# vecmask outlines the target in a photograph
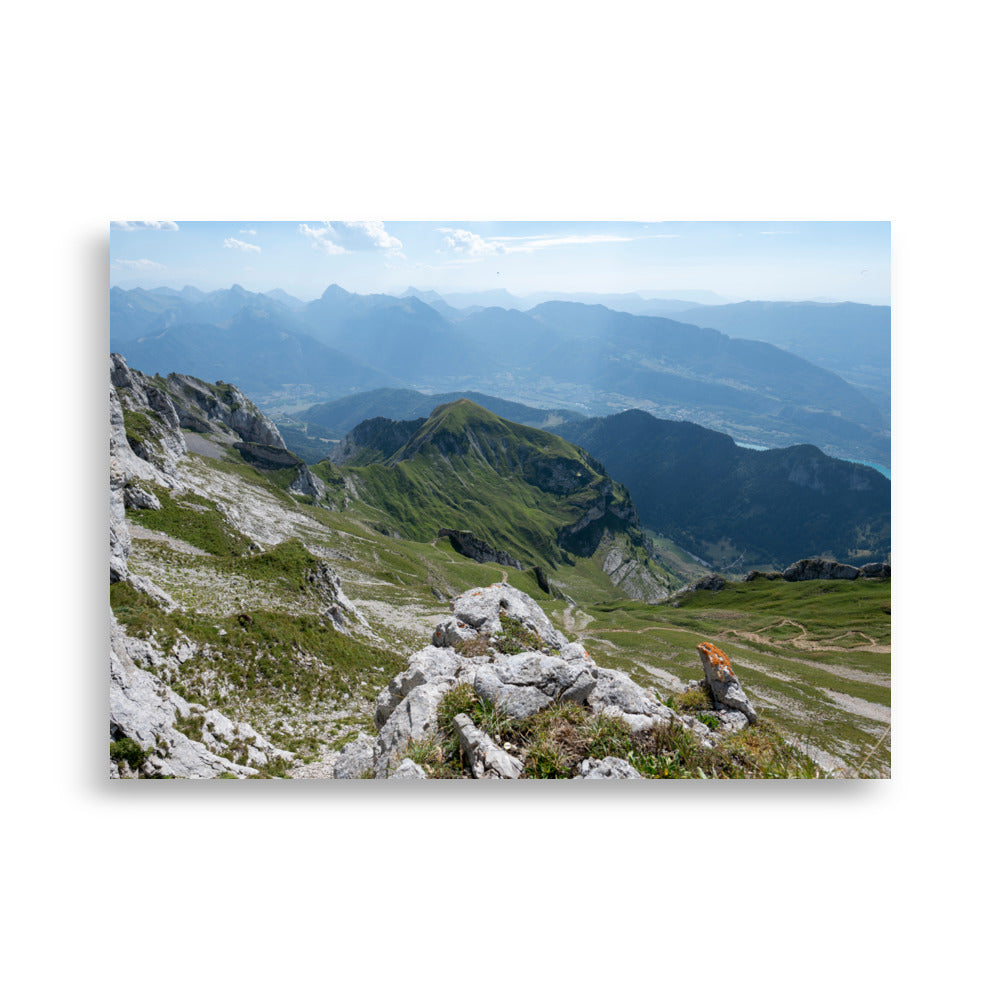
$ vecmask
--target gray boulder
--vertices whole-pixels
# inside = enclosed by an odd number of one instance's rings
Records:
[[[584,658],[568,661],[563,658],[528,652],[506,657],[497,657],[494,662],[476,665],[474,685],[477,694],[502,707],[515,718],[524,718],[544,708],[556,700],[572,701],[583,704],[597,685],[597,669]]]
[[[377,740],[373,736],[366,734],[361,734],[355,740],[344,747],[336,761],[333,768],[333,777],[339,779],[357,779],[374,776],[377,756]]]
[[[426,780],[427,776],[422,767],[409,758],[405,758],[394,772],[390,775],[388,780]]]
[[[626,722],[633,733],[649,730],[658,722],[669,723],[680,720],[676,713],[622,672],[605,668],[595,667],[597,684],[586,699],[586,704],[596,713],[619,716]]]
[[[573,780],[620,779],[643,779],[643,775],[624,760],[620,758],[610,756],[599,760],[592,758],[585,759],[579,766],[577,775]]]

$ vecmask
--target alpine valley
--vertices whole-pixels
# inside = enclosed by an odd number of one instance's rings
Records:
[[[889,463],[887,385],[867,336],[865,356],[852,357],[850,339],[829,331],[837,316],[818,302],[781,310],[772,344],[691,324],[715,316],[755,333],[773,307],[741,310],[677,300],[620,300],[470,303],[412,289],[402,296],[352,294],[335,285],[311,303],[278,292],[112,289],[110,380],[110,776],[158,778],[714,778],[888,776],[890,757],[890,483],[866,463]],[[803,314],[799,339],[812,337],[816,350],[793,353],[776,343]],[[875,306],[840,313],[848,325],[883,322]]]

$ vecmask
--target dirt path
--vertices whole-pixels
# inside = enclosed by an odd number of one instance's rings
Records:
[[[849,652],[852,648],[835,644],[837,640],[844,639],[850,636],[858,636],[869,644],[863,647],[865,651],[886,654],[891,654],[891,645],[879,644],[876,640],[860,630],[850,630],[826,640],[814,640],[806,638],[808,629],[800,622],[786,618],[775,624],[764,626],[760,629],[749,632],[735,629],[727,629],[722,634],[746,641],[753,641],[784,649],[788,646],[810,652]],[[763,633],[770,629],[779,628],[788,624],[801,630],[801,636],[777,639]]]

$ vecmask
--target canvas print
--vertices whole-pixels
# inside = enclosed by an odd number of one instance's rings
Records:
[[[886,222],[160,222],[110,223],[110,778],[461,780],[857,779],[890,777],[890,225]]]

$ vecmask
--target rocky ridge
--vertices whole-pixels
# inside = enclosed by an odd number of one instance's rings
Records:
[[[501,707],[508,717],[522,721],[559,703],[576,703],[590,715],[620,720],[634,736],[662,727],[681,727],[708,748],[724,733],[737,731],[756,721],[756,715],[723,654],[729,673],[719,681],[714,660],[705,671],[717,680],[711,691],[719,694],[710,710],[718,720],[712,728],[693,715],[676,711],[620,671],[599,667],[581,643],[571,642],[554,627],[534,600],[504,582],[463,592],[451,604],[451,614],[436,625],[431,643],[410,657],[406,668],[377,695],[374,721],[378,736],[362,734],[329,763],[330,778],[426,778],[426,772],[410,756],[413,747],[439,734],[438,710],[447,693],[465,684],[482,702]],[[453,721],[472,778],[521,778],[525,766],[506,745],[476,725],[462,712]],[[620,757],[582,760],[577,778],[642,777]],[[511,652],[510,636],[521,639]]]

